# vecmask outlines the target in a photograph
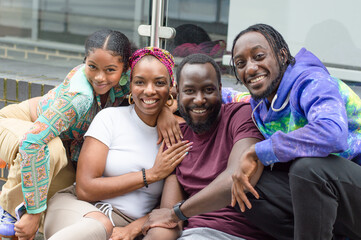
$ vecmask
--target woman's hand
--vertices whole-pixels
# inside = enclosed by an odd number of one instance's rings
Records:
[[[109,240],[132,240],[136,238],[140,233],[141,232],[134,232],[132,228],[128,225],[124,227],[114,227],[113,230],[112,234]]]
[[[170,147],[164,151],[164,140],[161,146],[156,157],[155,163],[151,169],[147,170],[147,176],[148,176],[155,181],[159,181],[159,180],[163,179],[173,172],[175,168],[184,158],[188,153],[188,152],[192,147],[193,142],[186,141],[182,141],[175,144]]]
[[[148,217],[148,215],[146,215],[132,222],[126,226],[124,227],[114,227],[113,230],[112,234],[109,240],[132,240],[136,238],[137,236],[141,235],[141,232],[143,224],[144,224]]]
[[[179,143],[183,137],[182,133],[181,131],[177,120],[169,108],[170,107],[164,106],[158,117],[157,123],[158,135],[159,136],[157,144],[162,143],[160,142],[164,139],[166,146],[169,147],[174,144],[178,142]]]

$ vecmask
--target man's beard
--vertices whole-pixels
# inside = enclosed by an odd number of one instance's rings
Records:
[[[190,126],[195,133],[200,134],[204,133],[210,130],[213,125],[217,120],[220,111],[221,105],[221,101],[219,101],[215,104],[206,108],[208,110],[213,110],[210,114],[205,122],[199,123],[193,123],[191,117],[189,113],[193,107],[190,107],[186,109],[180,103],[178,98],[178,100],[179,112],[186,122],[188,126]]]
[[[280,72],[278,76],[275,78],[264,92],[257,95],[251,92],[250,91],[251,96],[254,100],[258,101],[262,99],[267,98],[272,95],[272,94],[276,92],[282,77],[283,77],[283,73],[282,75],[281,72]]]

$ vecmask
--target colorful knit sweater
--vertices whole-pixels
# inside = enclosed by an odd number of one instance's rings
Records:
[[[303,47],[295,57],[296,61],[294,66],[289,65],[282,79],[272,104],[265,99],[257,101],[251,98],[250,100],[253,111],[253,116],[259,129],[266,139],[255,146],[257,155],[264,165],[269,165],[276,162],[287,162],[300,157],[325,157],[332,153],[354,161],[361,165],[361,100],[344,82],[331,76],[319,59]],[[223,94],[223,100],[236,100],[238,95],[235,91],[227,89]]]
[[[48,92],[40,101],[37,110],[37,119],[30,130],[26,133],[21,142],[19,148],[19,152],[21,156],[21,163],[22,189],[28,213],[34,214],[42,212],[46,209],[47,195],[49,187],[49,152],[47,144],[56,137],[60,137],[63,140],[73,140],[71,152],[72,160],[77,161],[84,135],[97,112],[101,110],[100,96],[96,96],[91,85],[86,78],[84,71],[85,65],[79,65],[72,70],[61,84]],[[119,105],[129,91],[129,81],[123,86],[118,85],[110,90],[109,96],[105,107]]]

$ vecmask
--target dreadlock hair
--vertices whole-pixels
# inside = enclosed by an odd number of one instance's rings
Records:
[[[101,49],[111,51],[112,56],[121,56],[123,61],[124,65],[123,71],[126,72],[129,67],[129,59],[131,55],[132,46],[130,42],[126,36],[122,33],[118,31],[107,29],[103,29],[97,31],[93,33],[86,39],[85,46],[85,54],[84,63],[89,54],[90,53],[97,49]]]
[[[291,54],[288,46],[286,42],[282,36],[279,32],[269,25],[265,24],[256,24],[250,26],[246,29],[240,32],[235,38],[233,42],[231,53],[232,56],[231,61],[231,65],[237,81],[241,83],[241,81],[238,77],[233,59],[234,57],[234,48],[237,41],[240,37],[246,33],[251,32],[258,32],[264,36],[271,47],[278,63],[280,72],[283,75],[289,64],[294,65],[295,63],[295,58]],[[286,62],[281,62],[281,50],[286,54]]]
[[[216,72],[217,78],[219,85],[221,82],[221,72],[219,67],[215,61],[214,60],[214,59],[207,55],[199,53],[194,53],[196,54],[192,54],[185,57],[177,67],[176,78],[177,85],[179,85],[180,78],[182,69],[183,69],[184,65],[189,64],[204,64],[209,63],[212,65]]]

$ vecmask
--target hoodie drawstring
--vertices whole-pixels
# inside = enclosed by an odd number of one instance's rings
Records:
[[[290,91],[287,96],[286,100],[285,101],[279,109],[275,109],[273,106],[278,96],[277,93],[274,97],[271,103],[271,109],[275,112],[277,112],[281,111],[287,106],[289,102],[290,96],[291,91]]]

